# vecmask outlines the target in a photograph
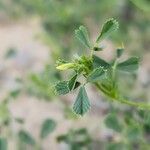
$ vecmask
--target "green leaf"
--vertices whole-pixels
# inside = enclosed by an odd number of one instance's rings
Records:
[[[140,139],[141,135],[141,132],[139,127],[135,125],[131,126],[130,125],[126,132],[128,140],[132,142],[134,141],[138,141],[136,140]]]
[[[75,30],[75,34],[77,38],[81,41],[82,44],[88,48],[91,48],[91,46],[88,34],[87,30],[84,26],[80,26],[79,29]]]
[[[90,109],[90,104],[86,91],[84,86],[83,86],[81,87],[80,87],[78,95],[74,104],[73,109],[76,114],[83,115]]]
[[[126,60],[127,61],[122,62],[117,65],[117,69],[121,70],[122,71],[129,72],[133,72],[137,70],[139,65],[139,58],[135,57],[132,57]]]
[[[20,93],[21,92],[20,89],[14,89],[16,90],[12,90],[10,93],[10,96],[14,98],[18,98],[17,97]]]
[[[76,132],[77,134],[82,135],[87,135],[88,133],[87,129],[85,128],[79,128],[81,129],[77,129]]]
[[[56,139],[58,143],[62,142],[66,142],[67,144],[68,140],[69,142],[68,135],[59,135]]]
[[[7,150],[8,149],[7,146],[7,140],[4,138],[0,137],[0,150]]]
[[[105,76],[105,72],[102,67],[101,67],[94,69],[89,75],[87,79],[88,82],[95,82],[99,81],[99,80],[104,78]]]
[[[150,125],[150,112],[149,111],[145,111],[144,114],[144,121],[145,123]]]
[[[76,82],[77,76],[79,75],[75,74],[69,81],[69,87],[70,91],[74,89]]]
[[[111,129],[112,129],[117,132],[121,132],[122,130],[122,126],[117,117],[116,114],[109,114],[105,119],[105,121],[104,121],[107,127]]]
[[[69,86],[69,82],[67,81],[62,81],[58,82],[55,86],[55,92],[59,95],[64,95],[70,92]]]
[[[22,124],[24,123],[24,120],[21,118],[14,118],[17,123]]]
[[[17,50],[15,48],[12,48],[8,49],[8,50],[5,55],[5,58],[12,58],[16,57],[17,53]]]
[[[140,9],[146,12],[146,13],[150,12],[150,1],[148,0],[131,0],[131,3],[132,1],[134,5]]]
[[[42,125],[40,136],[42,139],[47,137],[49,134],[53,132],[56,127],[56,125],[55,121],[51,119],[47,119],[47,121],[46,119]]]
[[[62,81],[58,82],[55,86],[55,93],[59,95],[64,95],[75,89],[79,86],[80,86],[80,82],[76,81],[78,75],[76,74],[68,81]]]
[[[81,150],[83,147],[83,149],[88,147],[91,142],[91,138],[87,130],[88,129],[82,128],[75,130],[70,129],[72,130],[69,130],[67,134],[64,134],[57,137],[57,141],[60,142],[65,142],[65,143],[70,145],[71,146],[72,146],[71,150],[79,150],[79,149]]]
[[[63,64],[67,64],[69,62],[63,59],[58,59],[56,62],[56,66],[59,66]]]
[[[124,51],[124,49],[122,48],[118,48],[117,51],[117,56],[118,58],[121,57]]]
[[[10,113],[8,107],[6,103],[1,103],[0,106],[0,126],[1,124],[5,124],[5,123],[10,121]]]
[[[95,68],[104,67],[102,68],[106,69],[110,68],[110,64],[104,60],[100,58],[95,55],[93,55],[93,67]]]
[[[35,141],[31,135],[27,132],[23,130],[19,131],[19,134],[18,135],[20,140],[25,143],[31,145],[35,145]]]
[[[114,19],[113,18],[109,20],[103,25],[101,32],[96,41],[98,43],[99,42],[110,35],[113,31],[116,31],[119,27],[119,26],[118,22]]]

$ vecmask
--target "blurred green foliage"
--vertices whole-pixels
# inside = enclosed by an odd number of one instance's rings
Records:
[[[0,149],[3,150],[7,150],[7,142],[5,138],[1,138],[0,136]]]
[[[83,149],[90,150],[92,148],[91,145],[91,137],[88,132],[87,129],[83,128],[75,130],[73,130],[72,129],[67,133],[63,135],[59,135],[57,138],[58,143],[59,142],[63,142],[67,144],[69,149],[72,150],[85,150]]]
[[[71,38],[73,34],[74,29],[78,28],[80,24],[86,25],[90,30],[90,34],[95,38],[94,36],[97,31],[95,30],[105,19],[113,17],[118,19],[121,27],[118,33],[110,38],[117,44],[123,41],[125,44],[126,49],[132,50],[125,52],[138,55],[141,57],[149,51],[150,47],[149,43],[150,27],[150,18],[149,14],[150,10],[150,0],[70,0],[0,0],[0,12],[4,12],[6,16],[11,18],[13,20],[17,20],[26,18],[32,20],[34,17],[40,20],[40,23],[44,30],[43,33],[38,37],[50,47],[52,62],[42,65],[45,65],[44,69],[38,74],[34,72],[28,76],[29,78],[27,88],[28,93],[32,95],[36,95],[39,99],[43,98],[47,100],[52,99],[53,95],[50,84],[62,78],[61,76],[53,67],[57,57],[66,58],[71,60],[73,51],[76,50],[81,53],[78,43],[75,39]],[[109,138],[102,142],[105,148],[103,149],[114,150],[132,150],[136,149],[143,150],[149,150],[150,148],[149,142],[150,130],[150,113],[145,111],[139,111],[127,109],[123,110],[117,105],[117,110],[111,110],[105,120],[106,126],[115,133],[116,133],[111,140]],[[32,136],[32,134],[25,130],[23,126],[24,122],[24,118],[12,118],[8,108],[9,99],[13,98],[14,99],[19,95],[22,89],[10,91],[5,101],[0,103],[0,129],[1,133],[0,138],[0,150],[7,150],[7,141],[11,140],[12,137],[10,133],[11,127],[9,126],[15,119],[15,122],[21,124],[20,130],[15,137],[20,135],[18,147],[20,146],[19,150],[28,149],[28,143],[38,143],[36,146],[37,150],[41,146],[39,141],[36,141]],[[66,143],[71,149],[82,149],[80,148],[92,149],[90,144],[96,141],[88,132],[88,129],[79,129],[77,130],[71,129],[68,133],[58,136],[57,141]],[[122,81],[120,90],[134,99],[136,99],[135,95],[133,95],[131,88],[136,90],[136,85],[132,84],[136,77],[135,75],[123,75],[124,80],[126,78],[126,83]],[[43,123],[45,127],[38,130],[45,134],[54,130],[54,125],[52,130],[50,123]],[[11,58],[15,56],[17,52],[13,49],[10,49],[6,54],[6,58]],[[64,114],[69,118],[75,117],[65,104]],[[102,147],[101,141],[97,138],[97,142]],[[119,135],[119,140],[114,138],[116,134]],[[147,101],[145,96],[141,96],[143,100]],[[141,95],[145,92],[141,93]]]
[[[105,121],[106,127],[111,129],[118,134],[119,138],[116,142],[115,139],[109,142],[110,144],[109,146],[108,144],[108,149],[112,150],[113,148],[117,146],[118,147],[119,145],[122,146],[122,149],[137,149],[142,150],[143,148],[146,150],[150,149],[149,138],[146,136],[150,134],[150,133],[148,130],[149,126],[150,128],[149,120],[150,114],[149,116],[149,111],[145,111],[141,110],[135,111],[133,108],[132,110],[130,109],[122,111],[119,110],[121,109],[115,108],[114,108],[110,110],[110,114],[107,115]],[[119,144],[118,146],[118,143],[122,143],[121,145]],[[119,148],[114,148],[117,149]],[[114,118],[116,119],[113,119]]]

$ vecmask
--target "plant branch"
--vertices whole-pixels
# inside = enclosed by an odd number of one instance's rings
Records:
[[[116,96],[115,97],[111,96],[111,94],[99,84],[97,83],[95,83],[96,87],[106,95],[113,101],[119,102],[123,104],[126,104],[132,106],[137,107],[141,109],[149,109],[150,111],[150,104],[143,103],[139,102],[136,102],[130,101],[124,98],[120,98]]]

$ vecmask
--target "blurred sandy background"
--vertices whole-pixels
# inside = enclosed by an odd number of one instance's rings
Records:
[[[30,89],[34,89],[35,85],[30,87],[30,82],[32,82],[29,78],[30,74],[40,74],[45,68],[45,66],[55,62],[55,57],[65,57],[60,54],[54,54],[50,51],[55,51],[55,45],[60,45],[57,52],[61,51],[62,43],[61,38],[64,42],[63,49],[69,49],[72,55],[78,47],[73,45],[73,41],[65,40],[65,32],[69,30],[67,33],[69,39],[73,39],[74,29],[80,25],[78,24],[84,24],[89,27],[92,39],[95,39],[99,28],[106,19],[110,17],[116,17],[121,24],[120,28],[125,28],[121,25],[130,26],[125,29],[128,33],[119,35],[124,40],[126,52],[126,55],[136,55],[141,57],[141,63],[137,78],[136,89],[133,90],[132,97],[138,98],[142,97],[149,101],[150,95],[149,91],[150,77],[150,35],[149,37],[150,29],[149,27],[150,23],[149,13],[147,11],[143,11],[132,3],[131,8],[127,1],[113,1],[112,9],[111,6],[110,1],[106,1],[101,7],[100,2],[94,1],[82,2],[76,1],[68,2],[68,6],[66,0],[63,2],[58,0],[57,3],[52,1],[52,5],[49,9],[52,7],[61,8],[64,4],[64,9],[57,14],[49,12],[45,6],[45,1],[38,0],[36,8],[36,1],[15,1],[5,1],[1,0],[0,3],[0,70],[0,101],[2,102],[9,98],[8,107],[11,118],[11,123],[8,128],[2,125],[1,130],[2,135],[6,136],[10,135],[8,150],[17,150],[16,138],[12,138],[17,134],[19,129],[22,128],[32,134],[35,139],[38,140],[39,131],[43,121],[48,118],[54,119],[57,123],[56,130],[50,134],[42,144],[43,150],[67,150],[66,144],[62,143],[57,143],[56,138],[59,134],[64,134],[71,128],[87,128],[90,134],[93,139],[102,139],[102,141],[112,136],[115,136],[116,140],[119,135],[111,130],[106,128],[103,121],[108,111],[110,104],[96,91],[94,87],[88,87],[88,94],[91,101],[92,107],[89,113],[82,118],[74,119],[67,118],[65,114],[72,116],[72,111],[66,112],[65,113],[64,108],[71,108],[76,95],[75,92],[66,96],[60,97],[52,95],[45,99],[45,96],[40,97],[39,88],[36,92],[30,93]],[[109,60],[113,57],[113,50],[118,44],[119,38],[114,36],[113,40],[115,44],[109,39],[103,42],[103,45],[106,45],[106,51],[101,54],[105,58]],[[24,120],[24,124],[20,126],[12,118],[21,118]],[[60,36],[56,34],[55,40],[51,38],[47,40],[47,35],[45,36],[46,33],[53,37],[54,32],[60,32]],[[129,18],[122,19],[121,14],[123,14],[122,8],[124,8]],[[82,11],[78,10],[78,6],[85,4],[86,9]],[[46,20],[49,24],[49,29],[47,30],[43,24]],[[101,148],[92,147],[93,150],[100,150]],[[145,22],[144,26],[140,24],[140,20]],[[134,8],[132,14],[129,14],[133,6]],[[32,150],[33,148],[29,146],[27,149]],[[94,3],[93,8],[88,7]],[[42,90],[42,95],[47,95]],[[92,11],[95,6],[96,12]],[[76,4],[77,8],[71,6]],[[53,85],[48,83],[48,87]],[[66,7],[66,15],[64,12]],[[99,17],[98,13],[102,13]],[[67,47],[67,43],[71,45]],[[49,71],[53,71],[50,67]],[[58,16],[63,13],[63,16]],[[74,21],[72,26],[71,21]],[[78,14],[74,12],[79,11]],[[51,17],[50,20],[46,18]],[[70,50],[71,46],[73,50]]]

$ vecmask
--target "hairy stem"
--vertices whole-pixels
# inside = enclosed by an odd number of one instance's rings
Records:
[[[98,83],[95,83],[95,86],[106,95],[109,95],[110,98],[110,92],[108,91]]]
[[[118,102],[132,106],[137,107],[141,109],[149,109],[150,111],[150,104],[143,103],[139,102],[135,102],[128,100],[124,98],[118,98],[120,99],[109,97],[114,101],[118,101]]]
[[[122,97],[120,98],[119,96],[115,96],[115,97],[110,94],[109,91],[108,91],[101,86],[100,84],[96,83],[95,82],[96,87],[106,95],[110,98],[110,100],[122,103],[122,104],[126,104],[132,106],[137,107],[141,109],[149,109],[150,111],[150,104],[148,104],[140,102],[134,102],[126,99]]]

